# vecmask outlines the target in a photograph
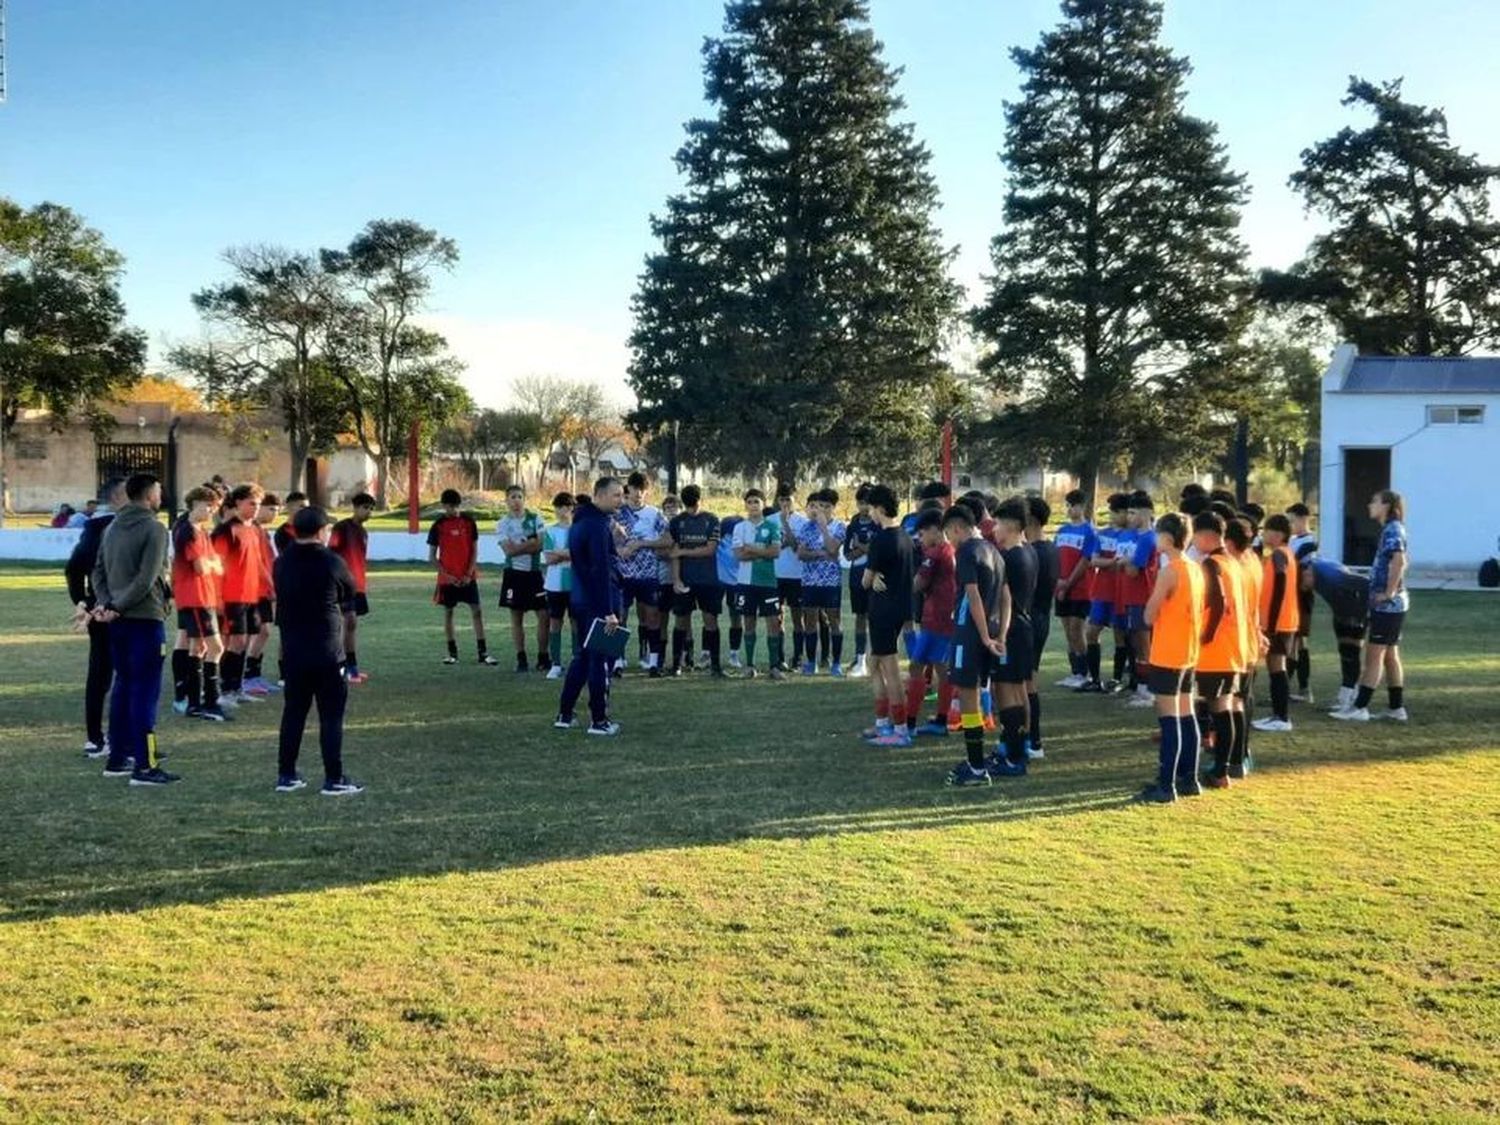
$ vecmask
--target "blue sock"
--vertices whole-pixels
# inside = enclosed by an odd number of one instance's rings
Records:
[[[989,688],[981,690],[981,713],[986,716],[994,714],[992,694]]]
[[[1189,714],[1178,720],[1180,732],[1180,756],[1177,768],[1177,777],[1187,780],[1196,778],[1199,768],[1200,748],[1201,744],[1200,731],[1195,714]]]
[[[1175,779],[1180,750],[1180,720],[1174,716],[1158,716],[1162,735],[1159,754],[1158,784],[1164,789],[1171,790],[1175,788]]]

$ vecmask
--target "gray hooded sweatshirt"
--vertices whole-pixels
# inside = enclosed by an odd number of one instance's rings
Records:
[[[168,572],[168,532],[155,513],[137,504],[129,504],[122,508],[103,535],[92,579],[97,604],[101,607],[110,607],[126,618],[165,621],[169,599]]]

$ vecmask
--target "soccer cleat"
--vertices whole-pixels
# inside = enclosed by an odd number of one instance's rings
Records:
[[[818,670],[815,662],[811,661],[805,661],[801,666],[799,670],[799,674],[806,677],[816,676]]]
[[[848,673],[850,678],[866,678],[869,674],[866,656],[857,656],[855,661]]]
[[[728,662],[730,668],[738,670],[744,667],[740,653],[736,650],[730,652]]]
[[[460,659],[455,655],[449,654],[444,656],[441,662],[444,665],[457,665]],[[487,658],[481,657],[479,662],[484,663]]]
[[[1115,679],[1111,679],[1101,686],[1101,691],[1105,694],[1118,694],[1123,691],[1125,686],[1122,681]]]
[[[991,775],[987,769],[974,767],[965,759],[959,763],[946,775],[946,784],[953,787],[986,786],[991,784]]]
[[[844,678],[846,673],[839,662],[835,662],[830,666],[828,674],[833,678]]]
[[[1102,694],[1105,690],[1103,686],[1098,680],[1088,679],[1072,690],[1079,694]]]
[[[1152,783],[1141,790],[1131,799],[1136,803],[1170,804],[1176,802],[1176,792],[1170,788],[1165,788],[1156,783]]]
[[[320,790],[321,795],[325,796],[336,797],[356,795],[364,791],[364,785],[345,776],[335,780],[326,780]]]
[[[1130,697],[1125,704],[1126,708],[1139,709],[1154,707],[1155,703],[1153,696],[1144,696],[1136,694]]]
[[[107,756],[109,751],[107,745],[96,744],[92,741],[86,741],[83,750],[83,756],[87,759],[96,760],[99,758]]]
[[[1228,768],[1228,775],[1231,780],[1244,780],[1253,769],[1253,759],[1248,755],[1242,762],[1236,763],[1231,763]]]
[[[905,727],[891,729],[891,730],[869,741],[869,745],[885,748],[907,748],[913,744],[911,735]]]
[[[706,670],[710,669],[712,661],[712,655],[706,651],[697,653],[696,662],[698,670]]]
[[[529,673],[529,662],[526,656],[522,655],[517,657],[515,667],[515,672],[519,674]]]
[[[664,674],[662,669],[658,666],[652,663],[647,670],[647,677],[654,680],[663,678]]]
[[[754,666],[746,666],[743,670],[741,678],[748,680],[753,680],[757,679],[759,674],[757,670]]]
[[[1409,715],[1405,708],[1401,707],[1377,713],[1371,715],[1371,719],[1382,721],[1390,721],[1404,723],[1409,722]]]
[[[294,792],[306,787],[306,783],[298,774],[279,776],[275,786],[275,792],[282,793]]]
[[[564,716],[559,714],[554,721],[552,725],[554,729],[561,730],[569,730],[576,729],[577,725],[576,719],[571,716]]]
[[[787,670],[783,667],[779,665],[774,667],[770,670],[769,677],[772,681],[779,682],[787,680]]]
[[[477,663],[483,666],[499,666],[499,661],[488,652],[477,657]],[[455,657],[453,662],[458,663]]]
[[[1076,673],[1073,673],[1056,682],[1055,686],[1072,689],[1078,688],[1082,686],[1087,682],[1086,678]]]
[[[220,723],[233,721],[233,718],[217,705],[213,707],[201,707],[194,713],[194,717],[206,721]]]
[[[186,698],[179,700],[174,700],[172,707],[173,712],[180,716],[186,716],[189,711],[189,702]]]
[[[1210,774],[1203,780],[1202,784],[1208,788],[1221,790],[1230,788],[1231,784],[1231,779],[1227,776]]]
[[[180,775],[172,774],[158,767],[143,771],[138,769],[130,774],[129,786],[165,786],[181,780]]]
[[[1293,730],[1292,723],[1288,720],[1282,720],[1272,716],[1253,721],[1252,726],[1255,730],[1268,733],[1287,733]]]
[[[586,731],[589,736],[611,737],[618,735],[621,729],[620,724],[609,720],[599,722],[592,722]]]
[[[1026,762],[1012,762],[997,753],[989,756],[986,760],[985,768],[991,777],[998,778],[1013,778],[1026,776],[1027,771]]]
[[[933,720],[916,727],[914,734],[918,737],[933,737],[946,738],[950,735],[947,723]]]
[[[1045,751],[1043,747],[1039,746],[1033,746],[1029,740],[1025,743],[1025,753],[1028,762],[1041,760],[1045,760]]]
[[[1367,722],[1371,721],[1371,715],[1367,708],[1362,708],[1351,706],[1341,710],[1330,713],[1330,718],[1342,721]]]
[[[554,664],[548,671],[546,677],[549,680],[557,680],[562,678],[564,673],[562,666],[559,664]]]
[[[892,732],[894,728],[889,720],[877,720],[875,726],[863,730],[859,737],[866,742],[871,742]]]
[[[1194,797],[1202,795],[1202,786],[1196,778],[1179,777],[1176,784],[1177,794],[1182,797]]]
[[[129,778],[135,772],[133,767],[129,762],[119,765],[106,764],[102,772],[102,776],[108,778]]]

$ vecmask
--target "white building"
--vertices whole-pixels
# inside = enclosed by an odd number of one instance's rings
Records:
[[[1322,382],[1320,539],[1324,551],[1350,565],[1370,564],[1378,530],[1365,509],[1372,492],[1390,487],[1404,496],[1412,567],[1472,572],[1496,552],[1500,529],[1500,357],[1362,357],[1347,343],[1336,349]]]

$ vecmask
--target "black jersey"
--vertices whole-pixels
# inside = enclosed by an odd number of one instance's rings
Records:
[[[1029,617],[1032,612],[1038,578],[1038,563],[1036,553],[1029,543],[1020,543],[1001,552],[1004,562],[1004,578],[1011,596],[1013,622]]]
[[[1060,576],[1058,552],[1054,544],[1048,539],[1040,539],[1032,544],[1037,564],[1037,571],[1034,596],[1031,605],[1032,615],[1044,618],[1051,617],[1056,586]]]

